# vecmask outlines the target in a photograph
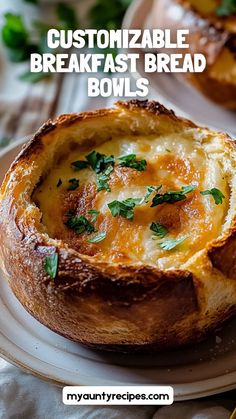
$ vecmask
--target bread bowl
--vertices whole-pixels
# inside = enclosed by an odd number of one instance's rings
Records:
[[[236,109],[236,7],[231,15],[229,7],[230,1],[228,1],[228,8],[223,10],[222,4],[226,2],[215,0],[155,0],[153,8],[153,23],[155,27],[164,28],[171,28],[173,35],[177,29],[186,28],[190,31],[187,40],[190,48],[180,52],[202,53],[206,56],[207,66],[203,73],[186,73],[181,76],[193,85],[210,99],[230,109]]]
[[[236,239],[235,235],[236,193],[236,153],[235,142],[226,135],[198,127],[190,121],[179,118],[156,101],[118,102],[115,108],[61,116],[44,124],[20,153],[6,175],[0,190],[0,255],[1,265],[13,292],[28,312],[49,328],[68,338],[94,348],[127,352],[135,350],[160,350],[199,341],[236,312]]]

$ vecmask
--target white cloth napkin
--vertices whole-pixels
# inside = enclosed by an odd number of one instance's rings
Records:
[[[111,406],[107,407],[67,406],[63,404],[61,400],[62,396],[61,388],[55,386],[47,383],[31,375],[26,373],[5,361],[0,359],[0,418],[3,419],[106,419],[206,419],[229,419],[233,408],[235,396],[232,393],[232,399],[224,400],[225,396],[221,395],[214,401],[205,400],[181,402],[173,404],[172,406],[157,408],[153,406]]]

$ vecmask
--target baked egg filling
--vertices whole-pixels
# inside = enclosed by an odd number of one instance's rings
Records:
[[[89,255],[102,262],[119,263],[139,263],[156,266],[160,269],[168,269],[181,267],[192,257],[220,235],[227,216],[229,204],[229,187],[219,160],[198,142],[191,141],[180,133],[174,133],[166,135],[130,136],[113,139],[95,147],[81,150],[75,149],[56,161],[54,165],[34,191],[33,200],[42,213],[42,222],[49,237],[62,240],[70,247],[83,254]]]

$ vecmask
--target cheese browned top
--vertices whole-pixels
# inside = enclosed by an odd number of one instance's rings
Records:
[[[122,138],[115,138],[96,147],[97,152],[107,155],[114,155],[116,163],[109,179],[110,191],[105,190],[97,191],[96,180],[97,175],[90,167],[76,171],[70,164],[78,160],[83,160],[94,148],[72,151],[59,160],[36,188],[32,198],[42,212],[42,222],[50,237],[63,240],[67,245],[83,254],[92,256],[97,260],[114,263],[143,263],[156,266],[161,269],[181,267],[197,252],[206,247],[207,244],[219,236],[226,219],[229,202],[229,186],[223,173],[221,164],[214,154],[214,150],[208,151],[209,145],[191,141],[180,133],[173,133],[168,135],[130,136]],[[144,198],[149,185],[162,187],[159,192],[178,191],[185,186],[193,185],[197,188],[186,195],[186,199],[178,202],[166,203],[151,207],[154,191],[148,201],[134,207],[133,221],[119,216],[113,216],[107,204],[115,200],[122,201],[128,198]],[[96,232],[78,234],[66,225],[68,211],[72,210],[77,217],[82,215],[91,220],[90,210],[96,209],[99,213],[94,225]],[[145,159],[147,163],[146,169],[141,171],[128,167],[120,167],[118,157],[135,153],[137,160]],[[212,195],[203,196],[200,192],[217,187],[223,194],[225,198],[221,204],[216,205]],[[153,233],[150,229],[152,222],[164,225],[168,232],[164,238],[153,237]],[[171,250],[164,250],[159,244],[165,241],[186,238]],[[88,240],[102,232],[106,233],[106,237],[98,243],[89,243]],[[68,190],[69,182],[73,177],[79,180],[79,186],[74,190]]]

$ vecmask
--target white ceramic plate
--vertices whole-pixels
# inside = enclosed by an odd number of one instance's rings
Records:
[[[166,384],[174,386],[176,400],[191,399],[217,393],[235,388],[236,378],[236,341],[235,336],[236,320],[229,323],[224,329],[201,344],[184,349],[152,355],[132,355],[132,356],[92,351],[59,336],[42,325],[27,313],[12,293],[2,274],[0,272],[0,353],[4,358],[39,377],[61,385],[129,385]],[[0,181],[21,147],[21,142],[5,149],[0,155]]]
[[[141,53],[141,58],[138,64],[136,77],[144,77],[148,78],[156,100],[160,101],[164,105],[172,107],[177,113],[181,113],[185,116],[203,125],[224,131],[234,136],[236,135],[236,112],[227,110],[204,97],[204,96],[190,85],[186,84],[172,73],[153,73],[147,74],[144,72],[143,65],[142,51],[135,50],[132,52]],[[153,27],[151,10],[154,2],[159,0],[134,0],[127,12],[123,23],[123,27],[128,29],[137,28],[142,29],[147,28],[152,29]]]

